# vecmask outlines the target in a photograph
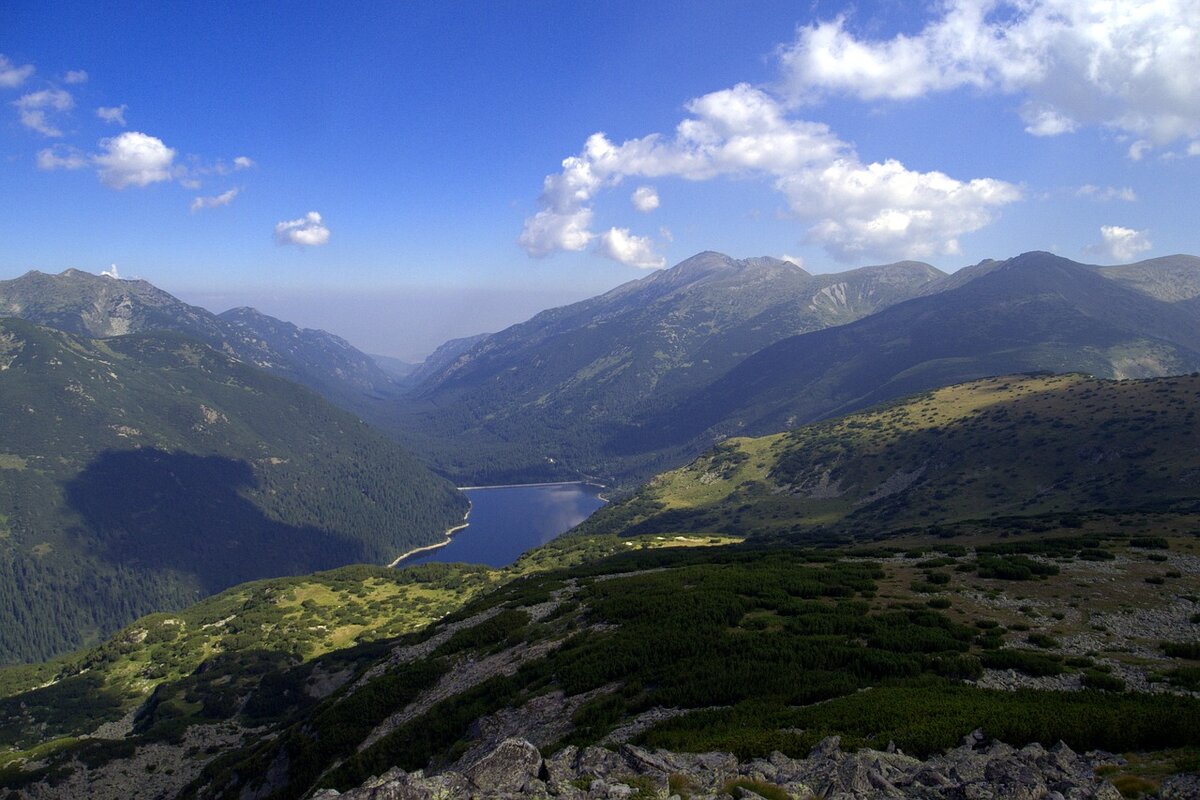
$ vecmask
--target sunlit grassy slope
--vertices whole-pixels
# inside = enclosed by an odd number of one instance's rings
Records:
[[[943,388],[848,416],[765,437],[728,439],[685,467],[660,475],[627,501],[602,509],[586,524],[590,531],[706,530],[796,534],[824,530],[875,535],[882,531],[984,518],[1071,513],[1089,509],[1162,509],[1195,502],[1200,478],[1200,432],[1194,416],[1200,376],[1120,381],[1100,380],[1081,375],[1030,375],[992,378]]]

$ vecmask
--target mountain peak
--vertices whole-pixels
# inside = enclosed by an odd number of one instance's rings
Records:
[[[810,274],[792,262],[766,256],[753,257],[739,260],[725,254],[713,251],[704,251],[692,256],[667,269],[655,273],[639,283],[661,287],[679,288],[728,278],[743,281],[751,277],[767,277],[788,274],[806,277]]]

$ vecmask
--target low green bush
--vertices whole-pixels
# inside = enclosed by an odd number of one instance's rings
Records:
[[[1194,660],[1200,660],[1200,642],[1194,641],[1192,642],[1162,642],[1160,646],[1166,656],[1174,658],[1180,658]]]
[[[998,669],[1012,669],[1034,677],[1050,676],[1061,674],[1066,671],[1060,657],[1051,655],[1012,649],[1005,649],[982,653],[980,659],[983,666],[987,668]]]

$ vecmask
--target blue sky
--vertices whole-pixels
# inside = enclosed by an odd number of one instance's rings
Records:
[[[1038,248],[1102,264],[1200,250],[1194,188],[1200,175],[1200,7],[1190,0],[1100,3],[1077,0],[957,0],[920,7],[907,3],[668,2],[305,4],[59,4],[18,2],[0,5],[0,279],[39,270],[117,268],[217,311],[244,303],[307,326],[327,327],[372,352],[416,358],[446,338],[501,327],[549,305],[581,299],[708,248],[738,256],[787,255],[817,273],[914,257],[947,269]]]

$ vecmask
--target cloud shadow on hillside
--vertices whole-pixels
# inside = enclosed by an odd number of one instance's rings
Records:
[[[269,517],[242,494],[257,484],[249,463],[226,458],[144,448],[103,452],[64,487],[69,507],[82,516],[83,525],[74,532],[89,543],[105,561],[133,569],[173,570],[196,577],[205,592],[211,593],[248,580],[291,574],[301,574],[365,560],[361,543],[311,526],[292,526]]]

